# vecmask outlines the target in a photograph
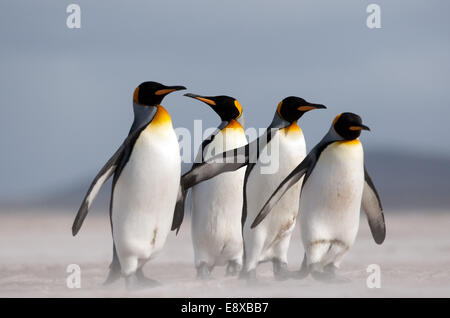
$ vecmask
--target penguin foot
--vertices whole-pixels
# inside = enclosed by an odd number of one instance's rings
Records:
[[[307,258],[306,253],[305,253],[301,266],[300,270],[296,271],[291,273],[291,278],[294,279],[300,280],[306,278],[310,273],[310,268],[307,264]]]
[[[315,280],[323,282],[331,282],[332,280],[335,276],[334,274],[327,272],[315,271],[311,271],[311,275]]]
[[[155,280],[149,278],[144,275],[142,268],[139,268],[135,273],[125,277],[127,289],[132,290],[136,290],[156,287],[161,286],[161,285],[162,284]]]
[[[336,284],[349,283],[350,281],[349,279],[341,276],[339,276],[324,272],[311,272],[312,277],[318,281],[319,281],[332,284]]]
[[[109,267],[109,271],[108,276],[102,285],[106,286],[110,285],[116,281],[121,278],[122,274],[121,273],[121,267],[118,258],[115,246],[113,244],[113,258],[111,263]]]
[[[324,268],[324,272],[331,273],[333,276],[329,282],[332,283],[338,283],[336,284],[345,283],[349,283],[351,280],[347,278],[336,274],[338,267],[331,263],[331,264],[326,265]]]
[[[116,270],[112,268],[111,268],[107,278],[106,279],[103,283],[102,285],[104,286],[108,286],[112,284],[116,281],[121,277],[121,273],[120,269]]]
[[[349,278],[338,275],[335,275],[333,279],[329,282],[331,283],[340,284],[344,284],[349,283],[352,281]]]
[[[291,273],[288,269],[287,264],[286,262],[283,262],[277,259],[276,259],[274,260],[273,261],[273,270],[274,276],[277,281],[283,281],[288,279],[291,278],[292,274]]]
[[[197,279],[204,280],[210,279],[211,275],[211,269],[205,262],[201,262],[199,266],[195,269],[197,269]]]
[[[338,269],[338,267],[331,263],[327,265],[323,268],[324,272],[328,272],[333,274],[337,274],[336,273]]]
[[[344,277],[338,276],[334,271],[326,270],[325,267],[323,272],[314,270],[315,271],[311,271],[311,273],[312,277],[318,281],[324,282],[327,283],[333,283],[335,284],[346,283],[350,282],[350,280]]]
[[[257,286],[261,285],[259,280],[257,278],[256,273],[256,269],[253,269],[248,271],[242,270],[240,273],[239,278],[241,279],[245,279],[247,283],[248,284],[252,286]]]
[[[323,282],[331,282],[335,276],[335,272],[329,268],[325,269],[322,264],[318,263],[314,263],[309,265],[309,267],[311,275],[315,280]]]
[[[256,269],[248,270],[248,271],[243,268],[239,274],[239,279],[241,279],[252,280],[252,279],[256,280]]]
[[[291,277],[292,279],[301,280],[306,278],[309,274],[310,273],[308,269],[304,268],[301,268],[300,270],[293,272],[291,272]]]
[[[157,287],[162,285],[157,281],[146,277],[142,274],[142,276],[135,273],[125,277],[126,282],[126,286],[128,290],[138,290]]]
[[[241,268],[241,266],[237,261],[233,260],[228,262],[226,270],[226,276],[236,276],[239,272]]]
[[[244,269],[242,269],[239,274],[238,277],[238,279],[243,280],[247,278],[248,274]]]

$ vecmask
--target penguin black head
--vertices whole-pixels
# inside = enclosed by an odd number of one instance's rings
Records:
[[[227,96],[202,96],[194,94],[189,93],[183,95],[185,96],[197,99],[209,105],[220,117],[222,121],[226,121],[228,122],[232,120],[237,120],[242,114],[242,107],[239,102],[235,98]]]
[[[151,81],[147,81],[149,82],[144,82],[139,85],[135,90],[133,96],[133,102],[140,105],[145,106],[152,106],[159,105],[165,96],[170,93],[175,91],[187,89],[183,86],[166,86],[162,84]]]
[[[337,115],[333,122],[333,126],[335,130],[340,136],[346,140],[352,140],[357,138],[361,135],[361,130],[365,130],[370,131],[370,128],[362,124],[362,120],[360,116],[350,112],[345,112]]]
[[[287,121],[292,123],[297,121],[303,114],[311,110],[316,109],[327,109],[324,105],[320,104],[316,104],[308,102],[302,98],[294,96],[284,98],[278,105],[277,110],[278,115],[283,119]]]

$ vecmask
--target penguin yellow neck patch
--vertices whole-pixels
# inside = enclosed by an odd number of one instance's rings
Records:
[[[361,145],[361,141],[360,143],[359,139],[354,139],[352,140],[339,141],[335,142],[339,145],[352,146],[354,146]]]
[[[284,128],[282,130],[285,134],[296,133],[302,133],[302,131],[297,122],[295,122],[291,124],[291,125]]]
[[[159,105],[157,107],[158,109],[152,121],[148,127],[149,128],[153,128],[171,126],[172,124],[171,118],[169,114],[166,109],[163,106]]]
[[[236,120],[231,120],[228,124],[228,125],[223,128],[226,129],[233,129],[242,130],[243,133],[243,128],[241,124]]]

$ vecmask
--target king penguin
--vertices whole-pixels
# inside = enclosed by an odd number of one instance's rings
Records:
[[[110,217],[113,240],[113,258],[106,284],[112,283],[122,275],[126,279],[127,288],[145,287],[157,285],[157,282],[144,276],[142,269],[145,263],[154,257],[163,247],[171,227],[180,179],[181,169],[181,162],[178,141],[173,129],[170,115],[160,103],[166,95],[172,92],[185,89],[183,86],[167,86],[154,82],[144,82],[135,89],[133,97],[134,121],[128,136],[116,152],[99,172],[92,183],[84,199],[73,224],[72,231],[74,236],[78,233],[93,201],[104,183],[114,174],[110,204]]]
[[[366,214],[372,234],[376,243],[380,244],[384,241],[386,233],[385,222],[379,195],[364,165],[363,147],[359,139],[362,130],[370,130],[362,121],[358,115],[346,112],[339,115],[335,118],[330,129],[323,139],[319,142],[302,162],[284,179],[266,203],[252,224],[252,229],[258,226],[287,191],[304,177],[299,206],[301,234],[305,252],[303,263],[297,277],[303,278],[310,274],[317,280],[341,282],[346,279],[336,276],[336,272],[346,252],[352,247],[358,231],[361,205]]]
[[[192,188],[192,206],[191,229],[197,277],[201,279],[208,278],[214,266],[220,266],[227,265],[226,275],[234,275],[239,271],[242,265],[243,248],[241,222],[241,215],[243,200],[242,190],[243,186],[245,169],[240,169],[219,175]],[[204,140],[196,157],[194,165],[200,164],[214,155],[232,149],[247,145],[247,139],[244,132],[242,107],[236,98],[225,96],[216,96],[212,97],[189,94],[184,95],[202,101],[211,107],[220,117],[221,123],[213,134]]]
[[[251,143],[243,147],[225,152],[217,157],[224,157],[223,163],[218,162],[216,157],[212,158],[197,166],[183,176],[181,180],[182,192],[186,189],[225,171],[234,171],[246,165],[243,193],[244,200],[241,216],[241,225],[243,229],[244,251],[244,264],[240,276],[251,281],[256,281],[256,268],[259,263],[266,261],[272,261],[275,278],[281,280],[289,277],[287,266],[287,252],[298,209],[294,206],[298,205],[300,186],[293,189],[277,206],[277,212],[258,229],[252,230],[246,221],[247,217],[254,218],[276,187],[298,163],[297,159],[306,156],[305,140],[302,131],[297,123],[304,113],[314,109],[325,109],[324,105],[310,103],[299,97],[291,96],[282,100],[277,107],[273,120],[264,134]],[[185,206],[182,199],[176,205]],[[266,166],[269,161],[271,168]]]

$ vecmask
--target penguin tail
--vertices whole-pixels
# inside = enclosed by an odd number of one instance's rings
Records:
[[[180,186],[176,204],[175,207],[172,225],[171,229],[172,231],[176,230],[177,235],[182,224],[184,218],[184,214],[185,202],[188,190],[186,189],[182,186]]]
[[[118,280],[121,276],[121,269],[120,262],[119,262],[115,246],[113,246],[113,258],[111,263],[109,267],[110,269],[108,276],[102,286],[106,286],[111,284]]]

